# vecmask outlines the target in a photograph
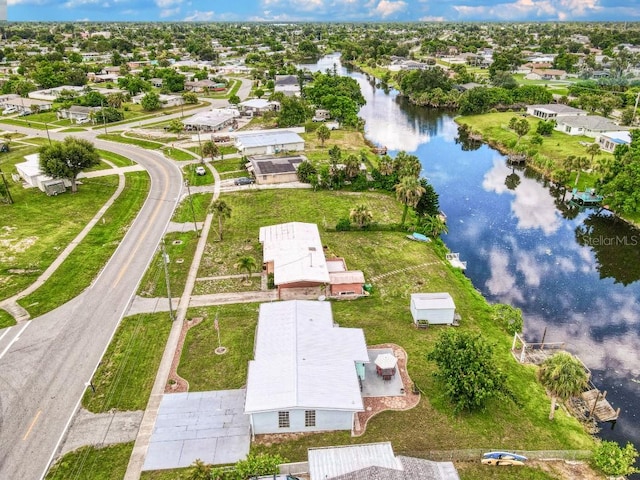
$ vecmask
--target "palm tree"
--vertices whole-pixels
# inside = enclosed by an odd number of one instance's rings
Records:
[[[218,145],[214,142],[210,140],[207,141],[202,144],[202,150],[203,156],[210,156],[213,162],[214,157],[221,155],[220,154],[220,149]]]
[[[360,162],[357,156],[351,154],[346,158],[345,163],[345,174],[348,179],[352,179],[356,177],[360,170]]]
[[[365,204],[360,204],[353,208],[350,212],[350,218],[351,222],[355,223],[358,227],[362,229],[369,225],[373,219],[373,215],[370,209]]]
[[[207,480],[211,478],[212,466],[204,463],[201,459],[196,459],[190,467],[189,474],[189,480]]]
[[[126,99],[125,95],[121,92],[114,92],[116,93],[112,93],[107,96],[107,102],[110,107],[118,109],[121,108],[122,104],[124,103]]]
[[[559,352],[548,358],[543,362],[538,373],[538,377],[541,383],[551,393],[551,406],[549,419],[553,421],[557,399],[566,400],[581,393],[588,384],[588,375],[582,363],[574,356],[566,352]]]
[[[321,142],[322,147],[324,147],[325,141],[329,139],[331,135],[331,133],[329,129],[328,129],[326,125],[322,124],[317,130],[316,133],[317,137]]]
[[[578,184],[579,179],[581,171],[590,167],[590,163],[587,157],[581,156],[579,157],[574,157],[573,162],[573,167],[575,168],[577,172],[575,181],[574,186],[577,186]]]
[[[251,273],[257,269],[257,263],[254,257],[250,256],[244,256],[239,258],[235,265],[235,268],[240,271],[245,271],[246,273],[244,279],[248,284]]]
[[[398,174],[399,178],[406,177],[413,177],[418,178],[422,169],[422,165],[416,155],[410,155],[403,151],[402,151],[397,154],[395,161],[395,167]]]
[[[421,219],[420,223],[424,233],[429,235],[435,238],[439,237],[443,233],[448,233],[448,228],[445,221],[441,215],[426,215]]]
[[[601,151],[600,146],[598,143],[593,143],[586,147],[586,153],[591,156],[590,157],[590,164],[593,165],[595,157],[600,155]]]
[[[394,161],[390,156],[386,155],[384,155],[380,160],[379,166],[379,170],[382,175],[387,176],[392,174],[394,170]]]
[[[425,193],[425,188],[420,183],[416,177],[410,176],[406,176],[401,178],[399,183],[395,185],[396,198],[404,204],[404,209],[401,222],[401,226],[404,225],[406,218],[409,206],[415,207],[423,194]]]
[[[219,241],[223,241],[223,231],[224,221],[229,218],[230,218],[232,210],[223,200],[217,200],[211,205],[210,210],[213,215],[218,218],[219,230]]]

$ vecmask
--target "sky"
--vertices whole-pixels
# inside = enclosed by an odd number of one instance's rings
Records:
[[[0,0],[0,4],[7,2],[7,17],[9,21],[192,21],[253,21],[276,22],[311,21],[347,22],[352,21],[378,22],[391,21],[564,21],[640,21],[640,0],[234,0]]]

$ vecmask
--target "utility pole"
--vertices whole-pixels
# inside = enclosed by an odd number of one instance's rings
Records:
[[[200,232],[198,229],[196,218],[195,211],[193,204],[193,199],[191,195],[189,182],[186,178],[184,182],[184,183],[187,188],[189,201],[190,203],[190,207],[192,214],[194,225],[195,230],[197,237],[200,237]]]
[[[101,115],[102,113],[104,131],[105,135],[107,134],[106,117],[104,110],[103,100],[101,100]]]
[[[50,147],[51,145],[51,140],[48,128],[48,122],[45,122],[45,126],[48,140]]]
[[[162,263],[163,264],[166,282],[167,293],[169,305],[170,319],[172,322],[176,319],[173,311],[172,303],[172,299],[170,285],[170,281],[168,269],[169,257],[166,253],[164,239],[164,237],[161,244]]]
[[[0,175],[2,178],[3,183],[6,194],[6,196],[9,202],[9,204],[13,204],[13,200],[9,189],[9,186],[5,177],[5,173],[0,170]]]
[[[204,163],[203,151],[202,146],[200,134],[200,126],[198,126],[197,131],[198,136],[198,140],[200,151],[201,163]]]
[[[634,104],[633,114],[631,122],[631,124],[632,126],[635,120],[636,113],[640,98],[640,91],[639,91],[636,97],[635,106]]]

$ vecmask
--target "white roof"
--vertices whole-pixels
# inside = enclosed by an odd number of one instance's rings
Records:
[[[362,271],[354,270],[355,271],[350,271],[330,272],[330,282],[332,285],[345,284],[364,284],[365,280],[364,275]]]
[[[259,239],[263,246],[263,262],[274,262],[274,284],[278,285],[301,281],[324,283],[330,283],[330,278],[318,229],[316,224],[296,222],[260,227]]]
[[[411,301],[417,309],[455,309],[455,304],[450,294],[445,292],[443,293],[419,293],[411,294]]]
[[[620,143],[631,144],[631,136],[629,131],[609,131],[611,132],[606,132],[601,135],[615,141],[616,140]]]
[[[213,110],[198,113],[183,121],[184,125],[204,125],[212,127],[216,127],[219,125],[229,121],[239,116],[239,112],[235,109],[211,109]]]
[[[299,408],[328,410],[363,411],[363,405],[355,362],[370,362],[362,329],[334,327],[330,302],[294,300],[261,304],[255,343],[255,359],[249,362],[245,408],[247,414],[267,411],[284,410]]]
[[[271,104],[273,103],[265,99],[251,99],[240,103],[238,104],[241,106],[249,108],[259,108],[257,109],[265,108]]]
[[[288,131],[281,131],[283,132],[265,133],[258,133],[251,135],[244,135],[236,140],[237,144],[240,148],[269,146],[276,145],[282,145],[298,143],[304,143],[304,139],[294,132]]]
[[[395,456],[390,442],[377,443],[336,447],[318,448],[308,448],[308,455],[309,471],[311,480],[324,480],[372,466],[377,466],[397,470],[403,470],[402,464]]]
[[[39,163],[39,156],[38,152],[33,154],[27,155],[24,157],[26,161],[22,163],[16,165],[16,169],[24,176],[34,177],[42,174]]]

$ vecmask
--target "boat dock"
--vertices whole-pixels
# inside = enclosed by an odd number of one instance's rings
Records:
[[[464,271],[466,270],[467,266],[467,262],[465,261],[461,261],[459,257],[459,253],[447,253],[446,255],[446,259],[454,268],[458,268]]]
[[[507,158],[507,162],[508,164],[517,165],[525,164],[527,160],[527,156],[524,154],[509,154]]]
[[[614,409],[606,398],[607,392],[601,392],[591,381],[592,376],[590,370],[580,358],[576,356],[587,373],[589,380],[586,388],[579,397],[572,398],[566,404],[567,408],[578,418],[585,423],[602,422],[614,422],[619,418],[620,408]],[[511,351],[515,359],[520,363],[540,365],[549,357],[560,351],[565,351],[565,342],[545,343],[534,343],[526,342],[521,335],[515,333]]]
[[[570,202],[576,203],[581,206],[597,206],[601,204],[603,200],[603,196],[597,194],[595,188],[591,188],[581,192],[574,188],[571,193],[571,197]]]

